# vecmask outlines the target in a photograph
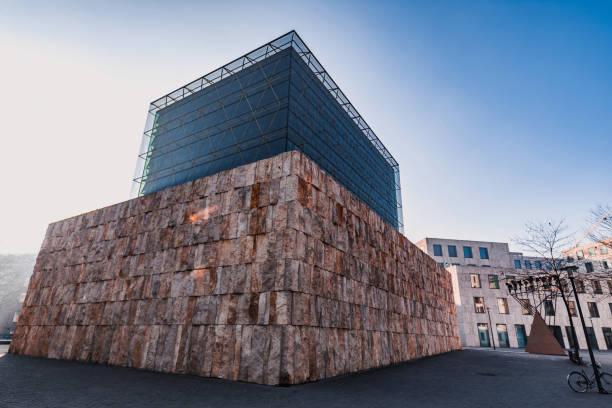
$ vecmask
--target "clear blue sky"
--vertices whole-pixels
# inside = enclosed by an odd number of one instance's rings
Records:
[[[120,2],[0,2],[0,46],[4,54],[0,84],[4,92],[0,107],[4,130],[0,169],[7,199],[0,203],[0,252],[37,252],[47,223],[127,199],[148,102],[289,30],[295,28],[400,163],[406,236],[415,241],[425,236],[504,241],[521,232],[525,221],[565,217],[572,230],[581,231],[589,209],[600,203],[612,203],[612,2],[552,1],[369,1],[311,1],[305,2],[144,2],[125,5]]]

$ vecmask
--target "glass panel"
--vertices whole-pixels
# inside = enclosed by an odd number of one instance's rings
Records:
[[[448,245],[448,249],[449,257],[457,257],[457,251],[456,246],[452,245]]]
[[[509,347],[507,328],[506,324],[498,324],[496,325],[499,343],[499,347],[503,348],[504,347]]]
[[[468,246],[464,246],[463,249],[464,253],[464,257],[467,258],[472,258],[472,248]]]
[[[471,286],[473,288],[479,288],[481,287],[480,276],[477,274],[470,274]]]
[[[478,313],[485,313],[485,309],[484,298],[482,297],[474,297],[475,312]]]
[[[480,344],[481,347],[490,347],[490,343],[489,334],[488,324],[482,323],[478,323],[477,326]]]
[[[489,259],[488,250],[487,248],[480,247],[479,250],[481,259]]]
[[[442,256],[442,249],[441,245],[435,244],[433,245],[434,255],[435,256]]]
[[[517,339],[518,347],[524,348],[527,344],[527,337],[525,329],[525,326],[521,324],[516,324],[518,325],[515,325]]]
[[[489,283],[489,287],[492,289],[499,289],[499,285],[498,276],[493,274],[489,275],[488,274]]]

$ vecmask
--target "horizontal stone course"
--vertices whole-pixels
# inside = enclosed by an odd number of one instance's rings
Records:
[[[300,153],[290,152],[48,225],[11,347],[13,353],[93,362],[159,371],[185,373],[267,384],[293,384],[395,363],[460,348],[449,274]]]

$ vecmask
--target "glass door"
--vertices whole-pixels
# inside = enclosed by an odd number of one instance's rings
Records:
[[[496,326],[498,336],[499,344],[499,348],[505,347],[509,347],[508,335],[507,330],[507,325],[505,324],[497,324],[497,328]]]
[[[518,347],[522,348],[526,347],[527,341],[527,337],[525,329],[525,326],[521,324],[516,324],[518,325],[515,325],[517,339]]]
[[[600,350],[599,349],[597,341],[593,327],[587,327],[587,333],[586,331],[587,337],[587,342],[588,340],[590,344],[592,348],[592,349],[596,350]]]
[[[480,344],[481,347],[490,347],[490,342],[489,335],[488,324],[484,323],[480,323],[477,325]]]

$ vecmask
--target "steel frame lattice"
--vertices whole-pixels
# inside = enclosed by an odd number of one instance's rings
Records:
[[[131,196],[135,197],[143,194],[142,188],[147,179],[147,163],[152,154],[151,149],[152,141],[155,137],[155,120],[157,112],[225,79],[289,48],[293,48],[312,72],[360,130],[393,170],[397,210],[397,229],[403,233],[402,204],[399,169],[399,165],[374,132],[310,50],[296,32],[293,30],[215,70],[185,85],[154,101],[150,104],[133,180]]]

